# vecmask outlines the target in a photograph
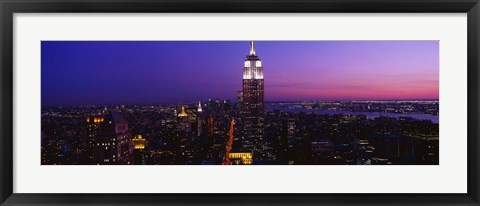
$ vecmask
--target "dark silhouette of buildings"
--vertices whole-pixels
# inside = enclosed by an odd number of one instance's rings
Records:
[[[129,130],[128,123],[118,112],[112,111],[103,116],[96,115],[86,118],[87,128],[88,128],[87,137],[89,140],[89,154],[94,154],[94,156],[90,158],[94,164],[133,164],[133,151],[132,136]]]
[[[189,104],[135,105],[107,106],[48,107],[42,108],[42,164],[50,165],[57,164],[116,164],[123,165],[134,164],[161,165],[210,164],[244,164],[349,165],[355,164],[364,165],[377,164],[434,165],[439,163],[439,121],[418,119],[415,114],[429,114],[438,117],[438,101],[419,100],[415,101],[332,101],[264,102],[264,80],[262,63],[254,48],[254,43],[250,41],[250,52],[245,58],[243,71],[242,90],[237,92],[237,102],[231,102],[227,99],[210,99],[202,105],[200,101]],[[383,114],[378,117],[367,117],[371,112]]]

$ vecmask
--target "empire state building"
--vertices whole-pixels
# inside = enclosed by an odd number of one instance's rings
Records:
[[[244,62],[243,77],[243,90],[242,88],[243,97],[242,101],[243,103],[242,107],[243,135],[242,146],[244,150],[252,151],[255,159],[261,159],[265,156],[264,152],[265,142],[264,136],[265,120],[264,95],[264,80],[262,63],[260,59],[256,54],[253,40],[250,43],[250,51]]]

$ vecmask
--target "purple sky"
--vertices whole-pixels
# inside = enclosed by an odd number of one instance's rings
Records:
[[[176,103],[190,103],[194,101],[218,98],[236,100],[236,91],[241,90],[243,62],[249,51],[249,41],[42,41],[41,76],[42,105],[121,104]],[[404,99],[439,99],[439,41],[255,41],[256,53],[262,60],[264,68],[266,101],[333,100],[381,100]]]

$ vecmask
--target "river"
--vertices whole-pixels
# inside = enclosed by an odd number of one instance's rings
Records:
[[[300,113],[298,112],[313,113],[323,115],[327,114],[328,115],[342,114],[347,115],[364,115],[369,119],[373,119],[382,116],[397,118],[402,117],[408,117],[416,119],[425,120],[430,120],[434,123],[439,123],[439,117],[438,115],[426,114],[402,114],[398,113],[380,112],[359,112],[347,111],[325,110],[319,110],[300,108],[294,108],[274,106],[270,105],[266,107],[270,110],[281,110],[287,112]]]

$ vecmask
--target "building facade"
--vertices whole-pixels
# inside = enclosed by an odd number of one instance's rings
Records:
[[[265,121],[264,94],[264,83],[263,68],[261,60],[256,54],[253,40],[250,44],[250,52],[246,57],[244,62],[242,95],[241,120],[243,124],[242,150],[246,152],[252,152],[252,154],[262,160],[266,155],[264,153],[265,141],[264,137]]]
[[[122,165],[133,164],[133,150],[132,137],[128,127],[128,122],[122,117],[120,113],[112,111],[103,116],[95,116],[87,118],[88,132],[88,136],[90,139],[91,148],[93,155],[93,164],[99,164],[103,165],[108,164],[120,164]]]

